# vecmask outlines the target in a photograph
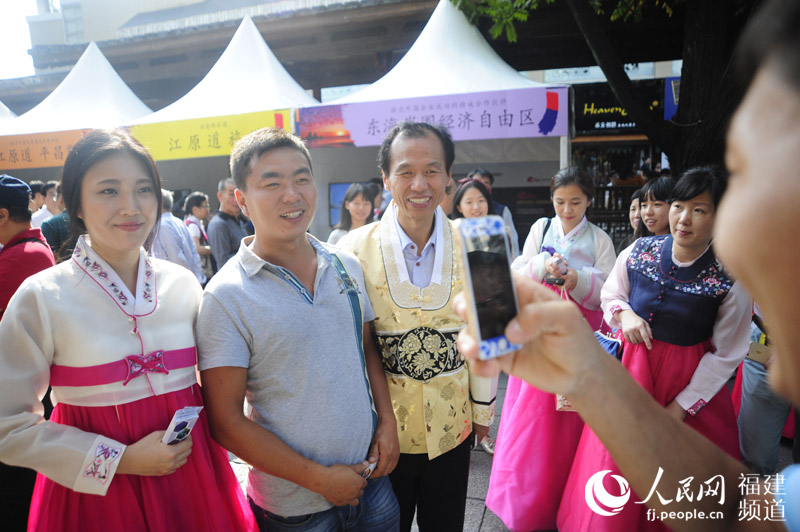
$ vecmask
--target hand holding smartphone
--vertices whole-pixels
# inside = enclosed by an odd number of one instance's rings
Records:
[[[484,217],[459,219],[458,231],[461,241],[461,250],[460,259],[469,312],[468,325],[471,334],[477,339],[480,346],[479,359],[486,360],[497,357],[519,349],[518,345],[510,343],[505,336],[505,329],[508,324],[519,312],[515,288],[510,269],[510,244],[508,234],[503,219],[497,215]]]

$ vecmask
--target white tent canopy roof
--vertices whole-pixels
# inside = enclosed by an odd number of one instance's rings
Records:
[[[12,119],[17,116],[6,106],[0,101],[0,122],[7,121]]]
[[[273,54],[250,17],[246,15],[220,58],[204,78],[187,94],[172,104],[132,124],[140,124],[208,117],[224,116],[313,105],[319,103],[306,92],[288,73]]]
[[[387,100],[428,96],[502,90],[534,87],[544,85],[526,78],[503,61],[485,40],[481,34],[449,0],[440,0],[430,19],[412,47],[392,70],[368,87],[332,102],[336,104],[358,102]]]
[[[91,42],[65,79],[42,102],[26,113],[10,121],[2,121],[0,128],[0,135],[11,135],[95,128],[107,128],[119,126],[152,112],[130,89],[119,76],[94,42]]]

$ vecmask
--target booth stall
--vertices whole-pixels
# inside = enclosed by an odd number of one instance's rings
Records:
[[[9,120],[0,120],[0,173],[10,173],[22,179],[57,179],[69,149],[88,129],[117,127],[153,112],[136,96],[118,75],[93,41],[66,77],[44,100],[28,112]]]
[[[236,140],[257,129],[268,126],[277,126],[293,132],[292,109],[318,103],[286,71],[269,48],[251,18],[247,16],[243,20],[224,52],[205,77],[187,94],[172,104],[144,118],[129,123],[131,133],[147,147],[156,161],[166,188],[177,190],[201,190],[213,196],[219,180],[229,176],[228,157]]]
[[[320,196],[317,216],[312,226],[313,234],[325,238],[333,223],[328,209],[338,209],[340,198],[330,195],[331,184],[357,182],[381,176],[376,166],[377,147],[394,124],[402,120],[426,121],[447,126],[456,141],[456,160],[452,175],[456,180],[478,165],[496,175],[494,197],[512,208],[520,237],[524,239],[531,223],[544,214],[549,202],[547,187],[551,178],[568,160],[569,88],[562,86],[549,86],[534,82],[513,69],[498,56],[477,30],[449,0],[442,0],[413,46],[391,71],[371,85],[328,105],[302,108],[297,113],[298,133],[311,148]]]

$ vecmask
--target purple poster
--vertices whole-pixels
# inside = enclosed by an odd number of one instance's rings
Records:
[[[568,126],[568,87],[538,87],[512,90],[357,103],[298,109],[298,132],[310,147],[354,145],[358,147],[379,145],[387,132],[398,122],[405,120],[428,122],[446,127],[456,141],[513,138],[524,138],[567,135]]]

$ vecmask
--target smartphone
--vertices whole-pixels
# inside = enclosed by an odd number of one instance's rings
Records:
[[[519,310],[514,283],[510,268],[511,249],[508,232],[502,218],[497,215],[475,218],[459,218],[458,229],[461,250],[460,260],[469,310],[468,325],[469,331],[479,342],[481,360],[488,360],[518,350],[520,346],[509,342],[504,333],[506,326],[518,314]]]

